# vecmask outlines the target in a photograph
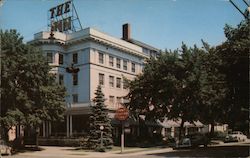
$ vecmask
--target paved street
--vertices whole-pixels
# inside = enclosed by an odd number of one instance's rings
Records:
[[[4,158],[40,158],[44,157],[49,158],[81,158],[79,157],[87,158],[102,157],[102,158],[106,157],[113,158],[121,157],[138,158],[152,158],[175,157],[247,157],[249,156],[250,146],[250,141],[247,142],[235,143],[228,143],[217,145],[210,146],[206,148],[189,149],[173,150],[169,148],[160,149],[156,150],[146,150],[138,152],[133,152],[133,149],[132,151],[125,154],[120,154],[119,151],[115,151],[103,153],[89,152],[80,152],[73,149],[75,148],[67,147],[42,147],[45,149],[41,151],[31,152],[20,153],[16,155],[10,156],[4,156]]]
[[[248,143],[248,146],[223,146],[209,147],[206,149],[202,148],[190,150],[182,150],[166,152],[165,153],[149,154],[143,155],[129,156],[129,158],[156,158],[175,157],[228,157],[249,157],[249,149],[250,145]]]

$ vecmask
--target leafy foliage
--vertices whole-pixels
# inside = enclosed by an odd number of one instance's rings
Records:
[[[53,75],[49,73],[50,69],[45,58],[42,54],[42,52],[29,45],[23,43],[22,38],[15,30],[5,31],[0,30],[2,51],[1,54],[1,115],[1,126],[4,127],[6,133],[12,126],[23,124],[27,127],[37,128],[43,121],[57,121],[63,118],[65,107],[65,103],[64,99],[65,95],[65,88],[57,84]]]
[[[202,75],[203,73],[203,79],[200,96],[202,101],[202,107],[203,105],[202,111],[200,114],[200,119],[203,123],[207,124],[211,124],[211,135],[213,135],[214,131],[214,125],[217,123],[225,123],[226,104],[225,99],[228,92],[228,90],[226,84],[225,75],[224,73],[223,62],[219,55],[219,52],[214,47],[210,47],[208,44],[203,41],[202,40],[203,44],[204,50],[202,62],[203,62]]]
[[[171,51],[167,51],[161,54],[157,59],[153,58],[147,61],[143,74],[139,76],[133,81],[130,82],[130,91],[128,97],[130,98],[129,109],[137,114],[146,114],[146,119],[151,120],[162,119],[166,117],[169,119],[181,119],[182,121],[181,128],[183,128],[184,122],[187,121],[192,122],[199,119],[199,114],[201,110],[201,102],[200,97],[202,78],[202,64],[201,60],[203,51],[195,46],[193,48],[189,48],[184,44],[182,44],[181,54],[179,54],[179,50]]]
[[[184,44],[182,44],[181,50],[170,51],[166,50],[157,59],[153,58],[147,61],[143,74],[139,75],[135,80],[130,82],[129,87],[130,91],[128,96],[131,102],[127,105],[134,115],[142,114],[146,115],[146,118],[155,120],[166,117],[169,119],[182,119],[181,128],[183,125],[184,121],[192,122],[199,119],[206,124],[211,124],[212,128],[216,123],[228,123],[231,128],[247,132],[249,122],[248,118],[249,106],[249,56],[250,50],[249,21],[243,21],[237,28],[233,28],[226,25],[225,30],[227,41],[216,47],[210,47],[207,43],[203,41],[203,48],[197,48],[196,46],[189,48]],[[213,127],[211,132],[213,133]]]
[[[93,101],[94,103],[95,104],[91,106],[91,115],[89,118],[90,125],[89,136],[89,147],[99,151],[102,151],[111,147],[113,143],[112,136],[112,130],[111,121],[108,115],[108,110],[104,104],[105,98],[104,100],[104,95],[101,90],[101,86],[99,85],[95,93],[96,96]],[[105,128],[102,130],[103,134],[103,148],[101,148],[101,131],[100,126],[102,126]]]
[[[227,40],[216,48],[223,62],[224,72],[226,76],[227,86],[229,91],[226,97],[227,106],[226,110],[227,121],[233,130],[239,130],[249,132],[248,128],[249,126],[249,69],[250,37],[249,33],[250,29],[249,21],[243,21],[235,28],[233,28],[228,25],[226,25],[225,29],[225,33]]]

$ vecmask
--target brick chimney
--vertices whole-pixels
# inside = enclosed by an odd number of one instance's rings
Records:
[[[131,33],[130,24],[127,23],[123,25],[123,35],[122,39],[128,41],[129,41],[131,37]]]

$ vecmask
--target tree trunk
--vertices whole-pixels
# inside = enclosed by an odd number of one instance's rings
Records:
[[[10,130],[4,127],[2,128],[1,129],[1,139],[5,140],[6,141],[10,140],[9,139],[8,132]]]
[[[214,135],[214,127],[215,125],[213,121],[211,124],[211,126],[210,137],[211,139]]]
[[[182,137],[182,133],[184,125],[185,120],[183,119],[182,119],[179,132],[179,141],[180,141]]]
[[[38,143],[39,130],[39,128],[36,128],[36,134],[35,132],[36,136],[36,148],[38,149],[39,144]]]
[[[36,148],[38,149],[39,144],[38,143],[38,134],[36,134]]]

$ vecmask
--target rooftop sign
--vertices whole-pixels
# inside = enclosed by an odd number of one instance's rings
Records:
[[[54,19],[55,17],[62,16],[62,15],[70,12],[71,8],[70,9],[71,5],[71,1],[67,1],[69,2],[64,3],[52,8],[48,11],[50,11],[50,19]]]
[[[80,25],[80,29],[82,29],[78,16],[73,3],[73,0],[69,0],[71,1],[68,1],[50,9],[49,8],[48,15],[49,26],[51,30],[51,31],[68,32],[75,32],[77,28],[75,23],[73,22],[77,20],[79,25]]]

